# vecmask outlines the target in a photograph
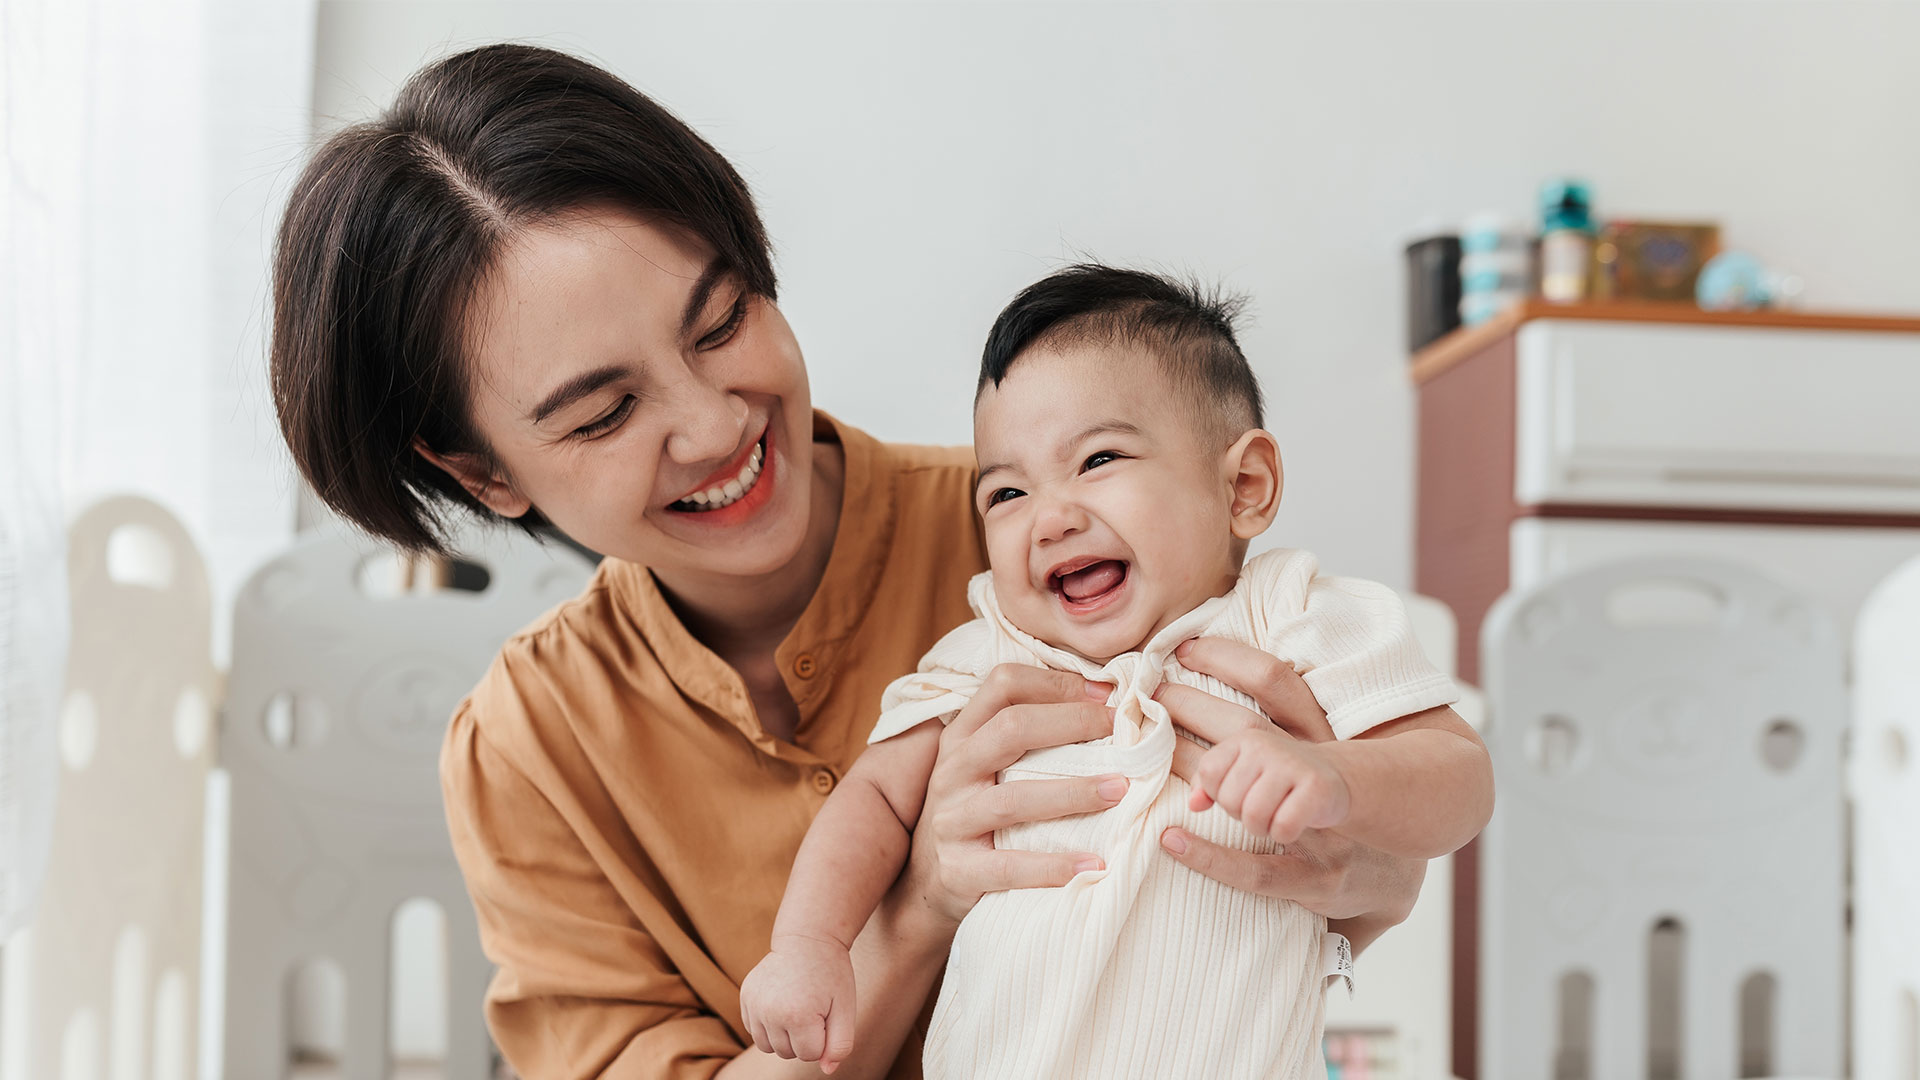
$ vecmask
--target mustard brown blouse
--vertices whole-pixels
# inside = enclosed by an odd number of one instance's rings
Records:
[[[883,691],[945,633],[969,618],[966,581],[987,565],[973,504],[974,465],[971,451],[891,445],[816,413],[815,438],[844,448],[846,480],[835,543],[821,585],[775,657],[801,716],[792,743],[763,731],[740,676],[684,629],[645,566],[606,559],[584,592],[514,636],[454,716],[442,752],[441,775],[451,838],[476,910],[485,954],[499,967],[485,1001],[490,1028],[509,1061],[530,1080],[566,1077],[707,1078],[748,1045],[739,1017],[738,984],[764,954],[791,865],[811,818],[867,742]],[[920,1077],[918,1028],[890,1075]]]

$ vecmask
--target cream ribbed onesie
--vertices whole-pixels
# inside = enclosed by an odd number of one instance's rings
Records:
[[[1078,875],[1064,887],[991,893],[980,899],[957,931],[924,1051],[927,1080],[1033,1080],[1037,1078],[1302,1078],[1323,1076],[1323,919],[1295,903],[1239,891],[1184,868],[1159,849],[1158,836],[1170,824],[1231,848],[1270,853],[1276,846],[1215,807],[1198,814],[1187,809],[1189,785],[1169,772],[1176,735],[1164,709],[1150,697],[1164,679],[1257,709],[1252,699],[1210,677],[1186,671],[1170,653],[1196,636],[1220,636],[1251,644],[1292,664],[1319,700],[1337,737],[1347,739],[1377,724],[1457,700],[1451,679],[1428,663],[1415,641],[1401,600],[1385,586],[1357,579],[1319,576],[1314,555],[1281,549],[1249,560],[1230,594],[1206,602],[1162,630],[1146,647],[1100,665],[1026,635],[1001,613],[987,572],[972,579],[968,596],[978,618],[952,631],[886,691],[872,742],[898,735],[929,719],[950,720],[998,663],[1014,662],[1065,670],[1114,685],[1115,730],[1111,738],[1032,752],[1002,774],[1003,781],[1122,773],[1132,781],[1120,804],[1102,813],[1017,826],[995,833],[997,848],[1099,853],[1107,869]]]

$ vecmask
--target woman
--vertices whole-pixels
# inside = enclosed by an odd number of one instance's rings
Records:
[[[607,557],[587,591],[514,637],[452,721],[441,762],[449,825],[497,975],[487,996],[488,1021],[504,1053],[525,1076],[810,1076],[814,1069],[745,1049],[736,987],[764,952],[787,872],[811,816],[865,743],[882,687],[966,614],[964,582],[986,564],[972,511],[969,453],[884,445],[813,410],[799,348],[779,309],[767,240],[745,185],[727,162],[677,119],[605,71],[553,51],[504,44],[459,54],[416,73],[385,117],[332,136],[305,170],[284,219],[276,259],[273,382],[283,430],[302,472],[332,508],[367,530],[411,550],[444,550],[443,512],[462,509],[560,532]],[[856,944],[861,1048],[841,1076],[918,1076],[916,1027],[957,922],[984,891],[1058,885],[1099,861],[1090,854],[995,851],[996,827],[1107,808],[1125,791],[1119,778],[995,785],[995,774],[1030,749],[1093,738],[1110,730],[1102,689],[1052,671],[1004,669],[946,731],[908,868]],[[1267,860],[1168,831],[1167,856],[1238,887],[1293,898],[1335,919],[1361,945],[1409,910],[1424,868],[1320,836]],[[1329,737],[1322,712],[1287,666],[1225,642],[1202,642],[1189,663],[1244,688],[1302,737]],[[1215,740],[1262,717],[1193,691],[1163,698],[1182,725]]]

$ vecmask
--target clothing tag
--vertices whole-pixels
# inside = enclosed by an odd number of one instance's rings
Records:
[[[1353,961],[1351,943],[1342,935],[1331,931],[1324,933],[1321,952],[1323,980],[1337,978],[1345,981],[1350,998],[1353,992]]]

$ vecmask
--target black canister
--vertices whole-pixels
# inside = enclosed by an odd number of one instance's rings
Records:
[[[1454,235],[1438,235],[1417,240],[1406,247],[1409,352],[1416,352],[1460,325],[1459,305],[1462,291],[1459,270],[1461,251],[1459,236]]]

